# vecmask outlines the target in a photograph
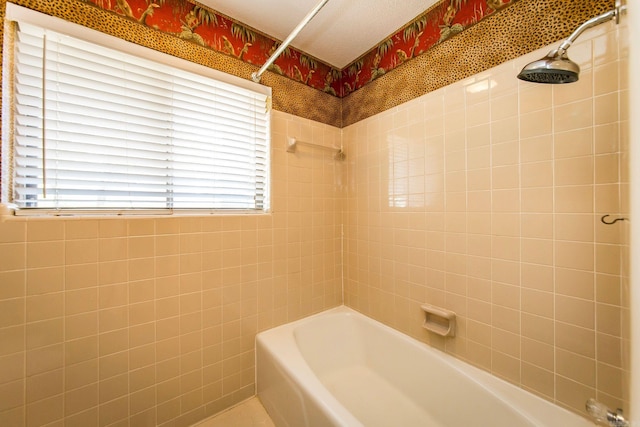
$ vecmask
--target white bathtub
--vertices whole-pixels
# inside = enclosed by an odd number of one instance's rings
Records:
[[[541,426],[566,427],[593,426],[589,421],[480,370],[432,348],[346,307],[339,307],[258,334],[256,347],[258,396],[277,426],[300,427],[304,426],[459,427],[500,427]]]

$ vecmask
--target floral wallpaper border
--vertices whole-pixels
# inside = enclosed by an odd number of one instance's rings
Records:
[[[429,9],[346,67],[340,70],[289,46],[276,60],[269,70],[341,99],[431,48],[518,0],[443,0]],[[278,46],[280,42],[212,9],[189,0],[81,0],[105,10],[125,17],[140,24],[214,50],[259,67],[265,63]]]
[[[415,57],[475,24],[484,18],[519,0],[443,0],[429,9],[342,70],[342,91],[340,96],[345,96],[360,88]]]

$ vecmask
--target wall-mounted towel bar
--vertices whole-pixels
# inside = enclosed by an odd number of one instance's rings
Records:
[[[288,139],[286,151],[290,153],[295,153],[298,145],[303,145],[316,148],[327,150],[334,152],[334,159],[339,160],[345,160],[345,155],[342,148],[330,147],[312,143],[297,140],[295,137],[289,137]]]

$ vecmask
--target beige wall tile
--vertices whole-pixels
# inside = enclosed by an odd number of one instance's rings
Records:
[[[80,240],[66,240],[64,250],[65,258],[65,265],[76,264],[95,263],[98,259],[98,239],[84,239]]]
[[[580,270],[593,271],[594,267],[594,245],[591,243],[586,243],[559,241],[555,241],[555,264],[556,266]]]
[[[103,239],[99,239],[98,248],[98,258],[100,262],[122,260],[127,258],[127,239],[123,238],[105,238]]]
[[[99,221],[91,219],[78,219],[71,221],[67,221],[65,224],[65,240],[84,239],[94,239],[98,237],[99,225]]]
[[[619,122],[618,121],[620,117],[619,108],[619,99],[620,95],[616,92],[615,92],[604,95],[598,96],[594,98],[594,120],[596,125],[602,125]]]
[[[62,343],[64,334],[63,318],[56,318],[48,320],[30,323],[26,325],[26,346],[27,350]]]
[[[594,152],[594,146],[593,127],[587,127],[585,128],[572,130],[564,132],[559,132],[555,134],[554,155],[556,159],[566,159],[577,158],[587,156],[591,156]]]
[[[596,304],[596,310],[595,315],[597,320],[596,325],[596,331],[618,337],[621,335],[622,320],[620,315],[620,311],[618,307],[606,304]]]
[[[525,213],[549,213],[553,212],[554,206],[554,192],[559,189],[547,188],[530,188],[530,189],[521,189],[521,197],[519,209],[511,209],[514,211],[520,210]],[[513,196],[511,199],[513,204]],[[555,206],[558,206],[556,202]]]
[[[65,269],[62,267],[50,267],[52,268],[32,269],[26,270],[27,290],[27,295],[35,295],[63,291],[65,284]]]
[[[63,422],[69,425],[156,424],[187,421],[189,416],[236,403],[254,385],[254,332],[346,302],[362,312],[415,335],[422,317],[407,314],[424,301],[455,308],[460,318],[459,336],[447,344],[433,340],[433,345],[557,403],[581,412],[585,399],[594,395],[623,398],[621,293],[620,276],[625,270],[620,234],[599,225],[599,216],[621,210],[620,181],[628,175],[620,119],[624,117],[622,79],[603,77],[624,68],[612,52],[615,36],[600,33],[594,44],[587,38],[572,47],[583,68],[580,83],[559,87],[522,84],[513,79],[514,61],[486,74],[508,82],[476,95],[461,83],[342,130],[322,126],[284,113],[274,112],[273,181],[273,214],[257,217],[226,216],[171,218],[13,220],[0,223],[0,281],[19,285],[1,293],[0,361],[27,371],[28,380],[0,368],[1,409],[22,408],[28,424]],[[306,140],[346,145],[349,163],[339,164],[314,157],[291,156],[284,151],[284,137],[294,131]],[[20,400],[27,389],[29,402]]]
[[[65,393],[65,415],[68,416],[97,406],[98,402],[98,384],[96,383],[73,390]]]
[[[2,398],[0,401],[0,411],[3,411],[18,407],[24,406],[24,395],[25,385],[24,378],[20,380],[11,382],[0,385],[0,395]]]
[[[30,376],[26,378],[26,402],[27,404],[61,394],[63,390],[63,369],[57,369],[59,370],[52,371],[37,375]]]
[[[26,321],[29,322],[44,320],[63,316],[64,310],[64,299],[65,295],[62,293],[53,293],[28,297],[26,298]]]
[[[591,300],[594,300],[594,290],[595,278],[593,272],[561,268],[557,268],[555,273],[556,281],[556,291],[558,294]]]
[[[595,331],[563,323],[557,322],[555,325],[556,345],[560,348],[590,358],[595,358]]]
[[[521,260],[528,263],[544,265],[553,265],[553,242],[549,240],[539,239],[521,239]]]
[[[65,425],[67,425],[75,427],[79,427],[93,425],[98,425],[98,411],[97,407],[92,408],[92,409],[67,416],[65,419]]]
[[[554,219],[555,221],[555,238],[561,240],[567,240],[583,242],[594,242],[594,219],[593,215],[585,214],[557,214]]]
[[[26,275],[24,271],[16,270],[18,271],[0,272],[0,300],[10,299],[24,297],[26,288]]]
[[[16,326],[4,328],[0,329],[0,341],[4,344],[0,348],[0,355],[5,355],[21,351],[24,351],[25,341],[25,329],[21,324],[20,326]]]
[[[98,341],[96,336],[90,336],[88,337],[69,341],[65,343],[64,351],[65,365],[71,365],[82,362],[91,360],[97,357],[98,353]]]
[[[556,399],[559,403],[568,407],[577,412],[583,411],[584,403],[592,396],[595,391],[594,389],[561,376],[556,376]]]
[[[129,414],[129,403],[127,397],[123,397],[100,405],[99,408],[99,421],[100,425],[108,425],[114,423],[119,420],[125,419]]]
[[[125,351],[128,347],[128,331],[124,328],[119,330],[102,333],[98,337],[99,356],[106,356],[118,352]]]
[[[56,396],[26,405],[26,421],[28,426],[35,425],[45,425],[57,420],[63,419],[63,395],[61,394]]]
[[[581,185],[577,186],[567,186],[555,187],[554,191],[555,201],[555,211],[559,213],[589,213],[593,212],[594,206],[594,187],[589,185]]]
[[[534,214],[522,213],[520,215],[521,219],[521,233],[522,237],[545,239],[549,239],[553,237],[554,227],[554,219],[552,215],[546,214]]]
[[[522,386],[549,399],[554,399],[554,381],[553,372],[539,368],[536,366],[526,363],[522,363]]]
[[[127,234],[127,222],[120,219],[105,219],[103,220],[99,220],[98,231],[98,237],[103,238],[125,237]]]
[[[620,131],[618,123],[613,123],[611,124],[598,125],[594,127],[594,132],[593,136],[594,142],[594,150],[596,154],[614,153],[619,151],[620,143]]]
[[[554,290],[554,270],[551,266],[536,265],[524,263],[521,266],[521,284],[524,288],[533,289],[550,292]]]
[[[557,142],[558,134],[552,135],[545,135],[529,138],[520,138],[520,161],[524,164],[531,162],[540,162],[550,160],[552,160],[554,153],[554,137]]]
[[[460,314],[466,335],[446,347],[448,351],[575,411],[582,411],[582,394],[595,389],[597,357],[620,364],[618,347],[620,286],[605,278],[616,278],[621,272],[619,234],[598,226],[596,212],[618,212],[620,204],[618,184],[621,173],[616,127],[611,124],[620,119],[616,82],[600,82],[604,73],[618,67],[602,64],[593,69],[590,42],[576,46],[584,67],[579,84],[562,87],[517,85],[512,92],[470,103],[465,111],[462,103],[450,101],[444,128],[425,137],[448,142],[444,149],[421,152],[427,162],[445,165],[444,185],[425,186],[425,195],[439,197],[445,190],[444,203],[425,209],[427,224],[425,252],[426,298],[444,305],[465,304]],[[422,273],[409,267],[417,261],[408,255],[405,266],[401,260],[411,246],[404,240],[396,241],[396,246],[366,252],[377,240],[392,243],[394,236],[404,236],[401,224],[383,220],[390,228],[373,234],[374,226],[363,219],[385,204],[365,203],[347,205],[347,225],[357,225],[360,237],[356,246],[347,245],[345,302],[404,330],[412,327],[408,320],[392,313],[383,315],[388,298],[406,298],[410,289],[402,284],[410,270],[416,278]],[[344,135],[346,146],[359,148],[348,178],[356,183],[362,178],[357,169],[375,159],[366,156],[361,136],[347,128]],[[378,264],[383,277],[397,278],[401,284],[384,286],[385,295],[378,293],[375,280],[362,265]],[[366,188],[377,192],[400,182],[380,173]],[[372,118],[367,139],[383,139],[384,117]],[[383,159],[397,148],[393,145],[377,146],[376,160]],[[454,125],[454,116],[464,116],[468,126],[463,130]],[[365,303],[367,293],[375,293],[376,309]],[[461,154],[463,133],[466,137],[466,164]],[[486,105],[491,113],[488,122],[480,107]],[[459,254],[467,254],[464,263],[457,262]],[[495,339],[487,338],[487,331],[496,331]],[[596,274],[602,274],[601,285],[596,284]],[[600,114],[611,102],[617,105]],[[505,363],[498,369],[491,360]],[[466,236],[466,244],[461,244],[460,235]],[[608,351],[595,350],[609,344]],[[411,163],[411,155],[401,161]]]
[[[603,303],[615,305],[621,305],[621,282],[620,277],[606,274],[596,274],[595,280],[596,282],[596,301]]]
[[[492,373],[510,382],[519,384],[521,381],[520,360],[505,354],[495,351],[492,354]]]
[[[25,374],[29,376],[47,372],[61,368],[64,366],[63,353],[65,347],[61,344],[56,344],[50,346],[33,349],[28,350],[26,354],[26,367]]]
[[[536,290],[526,289],[522,289],[522,310],[527,313],[551,319],[555,318],[554,317],[555,310],[553,294],[549,292],[544,292]]]
[[[560,349],[556,351],[556,366],[558,374],[569,379],[592,388],[595,387],[596,381],[596,377],[595,360],[573,353]]]
[[[100,262],[98,265],[98,284],[103,285],[122,284],[128,280],[128,265],[127,261],[114,261],[112,262]],[[109,288],[106,286],[101,286],[101,294],[103,288]]]
[[[594,119],[593,108],[593,103],[592,99],[587,99],[585,100],[576,102],[555,107],[553,110],[554,118],[554,127],[555,131],[568,131],[593,126]]]
[[[128,326],[128,310],[126,306],[121,306],[98,311],[98,319],[99,331],[102,333],[124,328]]]
[[[522,178],[521,187],[549,187],[553,185],[554,176],[553,173],[553,163],[549,161],[538,162],[526,163],[521,165],[521,180]]]
[[[93,263],[91,264],[86,264],[70,265],[64,268],[64,274],[65,290],[72,290],[98,286],[98,264]]]
[[[4,221],[0,222],[0,244],[7,243],[23,243],[26,241],[27,235],[26,236],[27,225],[26,221],[15,219],[16,220],[9,219]]]
[[[26,254],[26,264],[27,268],[34,268],[51,267],[64,265],[64,257],[65,253],[64,248],[64,243],[61,241],[46,241],[44,242],[36,241],[34,242],[27,243]]]
[[[37,219],[27,221],[27,242],[64,240],[65,223],[61,221],[52,221]]]
[[[25,298],[15,298],[11,299],[0,301],[0,327],[9,327],[24,324],[27,317],[25,314]],[[38,314],[34,314],[28,317],[34,317]]]
[[[594,302],[577,298],[569,297],[561,295],[557,295],[555,301],[556,319],[559,321],[589,329],[595,329],[595,317]]]
[[[614,275],[619,275],[621,272],[621,253],[622,247],[618,245],[595,244],[596,255],[595,253],[595,268],[597,272]]]
[[[552,87],[544,87],[540,88],[536,86],[532,85],[522,89],[519,92],[520,110],[521,114],[541,110],[548,108],[552,105]]]
[[[625,398],[621,392],[624,388],[623,382],[625,381],[625,374],[622,369],[601,363],[597,367],[597,377],[598,389],[603,393],[605,393],[620,399]]]
[[[0,384],[10,383],[11,382],[21,380],[25,366],[25,355],[22,353],[16,353],[9,355],[0,357]]]
[[[97,310],[98,308],[98,288],[86,288],[88,289],[72,290],[65,292],[65,299],[64,306],[66,315],[72,315],[84,313]]]
[[[65,390],[72,390],[80,388],[96,382],[98,381],[98,359],[93,359],[88,361],[65,367]]]
[[[535,112],[522,114],[519,116],[520,120],[520,138],[530,138],[550,134],[552,133],[553,112],[549,107]],[[511,124],[511,126],[516,126],[515,124]]]

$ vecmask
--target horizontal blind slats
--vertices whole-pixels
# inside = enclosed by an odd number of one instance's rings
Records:
[[[52,209],[171,208],[262,209],[264,205],[269,135],[267,96],[162,64],[157,64],[33,26],[20,24],[16,54],[16,81],[14,98],[16,102],[14,151],[15,155],[14,200],[19,206]],[[43,144],[45,148],[46,183],[42,169]],[[41,62],[46,48],[45,70]],[[41,141],[44,127],[45,142]],[[46,185],[47,197],[42,190]]]

